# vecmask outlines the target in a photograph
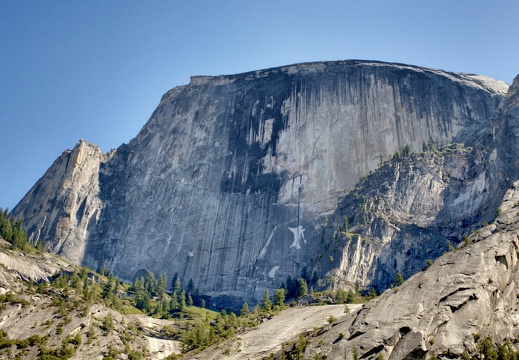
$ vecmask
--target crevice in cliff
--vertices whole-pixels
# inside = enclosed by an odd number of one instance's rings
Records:
[[[448,305],[452,313],[456,312],[457,311],[463,307],[471,301],[478,300],[478,298],[476,294],[471,294],[466,300],[461,303],[457,305]]]
[[[89,196],[86,196],[81,203],[75,215],[78,226],[85,213],[86,204],[88,197]]]
[[[364,359],[368,358],[373,355],[377,354],[384,350],[385,346],[383,345],[379,345],[372,348],[366,352],[361,356],[360,355],[360,359]]]
[[[459,292],[466,291],[466,290],[470,290],[473,288],[467,287],[460,287],[450,293],[446,295],[441,298],[440,297],[439,303],[441,303],[445,301],[451,296]],[[451,263],[451,265],[453,264],[455,263]]]
[[[359,331],[355,331],[352,335],[349,336],[351,337],[348,337],[348,341],[350,341],[356,338],[365,334],[367,332],[365,332],[358,330]]]
[[[502,264],[508,269],[509,265],[505,255],[499,255],[495,257],[496,262],[498,262]]]

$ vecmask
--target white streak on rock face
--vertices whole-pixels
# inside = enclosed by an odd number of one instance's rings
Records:
[[[268,247],[271,241],[275,231],[277,230],[278,226],[276,226],[271,232],[263,248],[262,248],[258,257],[258,259],[263,259],[266,253]]]
[[[268,272],[268,276],[273,279],[274,278],[275,278],[276,271],[281,267],[279,266],[275,266]]]
[[[298,227],[294,228],[288,227],[288,229],[292,232],[294,236],[294,240],[290,247],[291,248],[301,249],[300,241],[301,239],[306,243],[304,236],[305,229],[300,225]]]

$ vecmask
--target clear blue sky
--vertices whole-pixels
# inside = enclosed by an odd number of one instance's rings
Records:
[[[227,1],[101,0],[76,1],[62,0],[2,0],[0,4],[0,208],[12,208],[64,150],[72,148],[81,138],[99,145],[105,151],[115,148],[134,137],[153,112],[163,93],[175,86],[188,83],[190,75],[212,75],[229,74],[295,63],[321,60],[364,59],[398,62],[490,76],[510,83],[519,72],[519,1],[457,0],[312,1],[298,0]]]

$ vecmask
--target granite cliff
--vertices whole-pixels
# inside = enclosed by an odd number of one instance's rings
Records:
[[[503,178],[505,190],[501,199],[488,199],[498,205],[494,219],[476,229],[457,246],[427,264],[426,269],[417,272],[401,285],[392,288],[330,324],[317,326],[312,329],[300,327],[301,331],[282,343],[276,342],[276,337],[284,327],[274,319],[269,332],[262,331],[259,340],[252,332],[200,353],[198,359],[242,358],[244,353],[249,359],[278,359],[290,357],[296,347],[303,353],[299,358],[318,359],[483,359],[503,359],[517,357],[519,343],[519,181],[510,182],[517,169],[514,154],[509,152],[517,142],[517,127],[519,123],[518,75],[506,96],[503,108],[496,116],[496,128],[478,145],[490,149],[484,152],[476,146],[471,150],[451,146],[440,153],[416,154],[407,159],[386,164],[380,172],[367,178],[372,182],[359,184],[355,190],[367,199],[361,202],[368,209],[381,209],[380,217],[367,222],[364,227],[343,225],[342,231],[352,238],[354,231],[373,234],[372,243],[382,232],[372,224],[386,222],[393,226],[393,238],[402,237],[397,233],[408,232],[404,222],[412,215],[402,210],[416,195],[398,200],[390,198],[395,188],[421,183],[408,174],[404,184],[393,175],[414,164],[417,173],[432,185],[442,183],[427,175],[432,167],[438,167],[450,175],[441,177],[448,187],[457,187],[463,171],[454,176],[452,160],[456,159],[462,167],[466,166],[464,159],[471,159],[472,164],[468,169],[485,162],[489,173]],[[344,197],[337,213],[342,216],[349,213],[356,199]],[[478,199],[478,193],[470,185],[467,189],[456,192],[456,199],[464,198]],[[381,199],[390,197],[379,204],[368,199],[373,189],[380,189]],[[428,217],[417,217],[415,226],[423,233]],[[488,154],[488,162],[475,159],[475,153]],[[303,324],[306,314],[291,321]],[[467,202],[457,208],[460,213],[466,211]],[[386,187],[376,183],[383,179],[388,182]],[[380,208],[391,202],[389,212]],[[501,183],[489,176],[489,183]],[[360,209],[360,216],[366,216],[366,211]],[[426,194],[422,197],[429,198],[435,194]],[[450,190],[443,199],[449,199]],[[407,243],[399,240],[397,246]],[[257,343],[268,344],[257,347]],[[424,212],[416,210],[412,214]]]
[[[73,150],[64,152],[12,212],[22,217],[33,242],[44,241],[49,249],[77,263],[95,268],[104,266],[123,279],[131,280],[147,270],[193,280],[200,292],[229,302],[261,298],[264,288],[276,288],[288,276],[298,276],[304,266],[317,272],[322,285],[345,286],[358,282],[363,285],[387,288],[398,271],[410,276],[447,249],[447,240],[456,245],[470,230],[492,220],[507,186],[518,174],[516,143],[506,137],[519,132],[512,116],[516,97],[512,87],[505,102],[508,85],[485,77],[397,64],[367,61],[342,61],[301,64],[228,76],[193,76],[189,85],[176,87],[164,95],[155,111],[134,140],[105,155],[96,146],[81,140]]]

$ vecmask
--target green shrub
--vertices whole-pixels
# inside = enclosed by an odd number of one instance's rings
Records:
[[[110,331],[114,329],[114,325],[112,315],[110,312],[103,320],[101,327],[102,329],[106,331]]]
[[[396,276],[395,283],[396,281],[396,286],[399,286],[403,284],[405,280],[404,279],[403,275],[399,272],[398,272]]]

